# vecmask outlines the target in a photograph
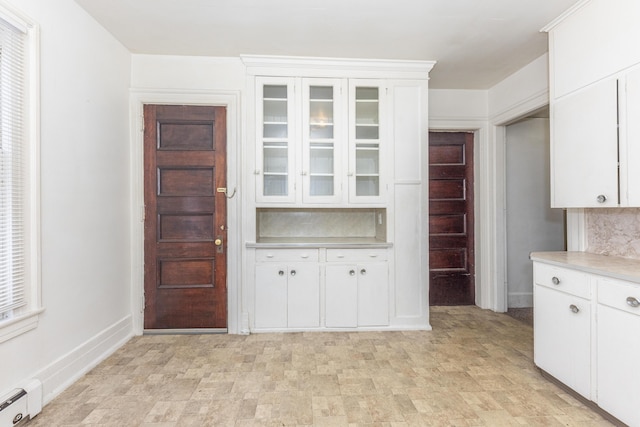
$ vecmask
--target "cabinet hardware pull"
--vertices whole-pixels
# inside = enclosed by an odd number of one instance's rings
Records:
[[[302,257],[301,258],[305,259],[309,258],[309,255],[308,254],[304,254],[300,256]]]
[[[552,276],[552,283],[555,285],[559,285],[560,283],[560,282],[559,278],[554,276],[553,278]]]
[[[598,203],[603,203],[607,200],[606,196],[601,194],[602,195],[598,195],[596,199]]]
[[[364,269],[361,269],[360,274],[362,275],[366,275],[367,272],[366,269],[362,268]]]
[[[274,255],[270,253],[271,254],[267,254],[266,257],[269,258],[273,258],[274,256]]]
[[[296,274],[296,270],[291,270],[290,274],[292,275],[290,276],[295,276]]]
[[[574,313],[578,313],[580,310],[576,305],[572,304],[569,307],[572,312]]]
[[[375,254],[370,254],[369,257],[374,258],[375,258],[379,255]]]
[[[626,299],[626,303],[631,307],[636,308],[640,306],[640,302],[634,297],[629,297]]]
[[[352,276],[356,275],[355,274],[355,272],[353,269],[349,271],[349,275]]]
[[[279,270],[278,272],[279,276],[283,276],[284,275],[284,271],[283,270]]]

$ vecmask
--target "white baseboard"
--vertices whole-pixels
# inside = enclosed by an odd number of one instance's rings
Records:
[[[508,293],[508,308],[518,308],[533,307],[533,292],[528,292],[524,293]]]
[[[42,403],[47,404],[81,377],[112,354],[130,339],[133,335],[132,317],[129,315],[110,326],[38,372],[33,376],[42,382]]]

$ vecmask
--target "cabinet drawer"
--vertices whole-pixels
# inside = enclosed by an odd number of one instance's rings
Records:
[[[534,280],[536,284],[554,289],[586,299],[591,299],[590,283],[586,274],[582,272],[560,267],[553,266],[545,264],[534,263]]]
[[[327,251],[327,262],[353,262],[376,261],[387,261],[387,249],[329,249]]]
[[[313,248],[311,249],[256,249],[256,262],[272,262],[270,261],[281,262],[285,261],[288,262],[293,261],[297,262],[302,261],[306,261],[317,262],[319,258],[318,253],[318,249]]]
[[[618,309],[640,316],[640,285],[612,279],[600,278],[598,281],[598,303]]]

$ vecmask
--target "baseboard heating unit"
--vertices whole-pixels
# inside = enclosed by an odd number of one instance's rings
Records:
[[[9,393],[0,397],[0,427],[12,427],[21,426],[34,416],[41,412],[42,404],[42,390],[40,381],[34,380],[28,384],[25,388],[16,389]]]

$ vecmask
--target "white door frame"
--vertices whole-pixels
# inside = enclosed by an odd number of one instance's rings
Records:
[[[208,91],[131,89],[130,94],[130,134],[131,148],[130,152],[131,200],[130,218],[131,230],[131,309],[134,334],[139,335],[143,334],[144,314],[144,161],[143,155],[144,137],[143,128],[144,124],[143,109],[144,104],[225,106],[227,110],[227,185],[230,195],[235,189],[235,195],[227,201],[227,252],[228,334],[239,334],[240,315],[241,269],[241,211],[242,207],[240,190],[241,176],[241,132],[240,91]]]

